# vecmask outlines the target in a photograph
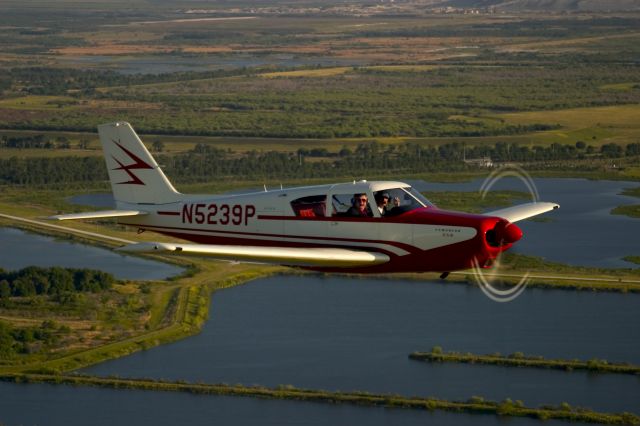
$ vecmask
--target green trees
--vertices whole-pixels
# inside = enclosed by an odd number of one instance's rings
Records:
[[[0,299],[5,299],[11,297],[27,297],[39,295],[59,295],[74,292],[97,292],[111,288],[115,280],[112,275],[101,271],[85,269],[66,269],[58,267],[45,268],[35,267],[28,267],[21,270],[12,272],[0,271]]]
[[[297,152],[253,151],[242,154],[224,150],[202,143],[197,144],[191,151],[171,156],[164,154],[157,155],[158,163],[165,165],[163,169],[170,178],[178,182],[203,182],[221,178],[263,179],[268,178],[312,178],[323,177],[350,178],[367,175],[381,176],[386,174],[454,171],[468,169],[463,159],[490,157],[493,162],[535,162],[600,158],[636,157],[640,155],[640,143],[632,143],[625,146],[612,143],[606,144],[598,149],[591,145],[553,143],[547,146],[529,146],[498,141],[495,145],[476,145],[466,146],[459,142],[430,146],[409,142],[396,145],[383,145],[374,141],[359,144],[353,151],[345,147],[337,152],[331,152],[324,148],[300,148]],[[103,182],[107,180],[106,169],[102,157],[44,157],[40,158],[18,158],[0,159],[0,184],[35,185],[60,184],[79,182]],[[308,161],[309,158],[323,158],[328,161]]]
[[[164,144],[161,140],[157,140],[157,139],[153,141],[152,146],[153,151],[158,152],[162,152],[164,149]]]
[[[14,327],[5,321],[0,321],[0,360],[4,359],[8,359],[20,353],[31,353],[40,352],[43,348],[55,345],[60,341],[62,335],[69,333],[69,328],[50,320],[44,320],[40,326],[32,327]]]
[[[7,298],[11,296],[11,288],[9,282],[5,279],[4,279],[0,281],[0,299]]]

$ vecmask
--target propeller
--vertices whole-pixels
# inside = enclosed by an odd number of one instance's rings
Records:
[[[503,265],[502,252],[500,252],[493,263],[491,269],[486,269],[486,265],[481,265],[476,258],[473,263],[474,279],[485,295],[494,301],[503,303],[511,301],[518,297],[524,290],[529,281],[529,270],[524,274],[514,286],[505,289],[496,285],[500,276],[500,270]],[[524,184],[533,202],[537,202],[540,198],[537,189],[531,177],[520,167],[513,165],[508,165],[492,172],[485,180],[480,189],[482,200],[498,181],[506,177],[516,178]],[[491,230],[486,232],[487,243],[494,247],[501,247],[512,244],[520,240],[523,235],[522,230],[516,225],[505,219],[500,219]]]

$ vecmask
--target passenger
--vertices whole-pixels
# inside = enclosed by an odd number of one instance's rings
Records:
[[[407,211],[407,208],[401,206],[401,201],[399,197],[395,196],[393,200],[393,207],[389,208],[387,205],[387,210],[384,216],[389,216],[387,217],[399,215]]]
[[[354,194],[352,207],[349,208],[347,212],[347,216],[358,217],[371,217],[372,215],[368,203],[368,196],[364,193],[360,193],[358,194]]]
[[[381,216],[385,216],[387,212],[387,209],[390,197],[389,198],[389,194],[379,192],[375,194],[375,196],[376,204]]]

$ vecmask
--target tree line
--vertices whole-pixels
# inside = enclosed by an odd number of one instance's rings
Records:
[[[71,149],[71,142],[66,136],[48,137],[39,133],[38,135],[22,136],[0,136],[0,147],[20,149]],[[89,143],[88,139],[82,139],[78,146],[81,148],[86,149]]]
[[[406,173],[466,171],[474,167],[463,161],[474,158],[489,157],[494,162],[546,162],[564,160],[579,160],[591,158],[607,158],[636,157],[640,155],[640,142],[621,145],[610,143],[597,147],[581,142],[574,144],[552,144],[548,146],[529,146],[500,142],[494,145],[468,146],[462,143],[451,143],[438,146],[426,146],[409,142],[397,145],[385,145],[375,142],[361,143],[353,150],[345,146],[337,152],[330,152],[325,149],[311,149],[301,148],[298,152],[252,151],[242,154],[198,143],[191,151],[176,155],[158,155],[157,159],[169,177],[178,182],[203,182],[218,178],[232,178],[237,179],[346,177]],[[18,158],[0,159],[0,184],[40,185],[106,181],[108,179],[103,157],[59,157],[55,158]],[[328,161],[316,161],[314,157],[330,159]]]
[[[5,271],[0,268],[0,299],[7,299],[11,297],[27,297],[39,295],[59,295],[72,292],[97,292],[111,288],[115,280],[112,274],[96,270],[54,267],[46,268],[31,266],[17,271]]]
[[[249,68],[241,68],[230,70],[217,70],[201,72],[182,72],[151,74],[124,74],[111,70],[101,70],[66,68],[32,67],[16,67],[3,72],[0,76],[0,91],[9,90],[13,87],[19,87],[20,93],[38,95],[66,95],[70,94],[77,97],[96,94],[96,87],[125,86],[172,82],[253,74],[257,70]]]

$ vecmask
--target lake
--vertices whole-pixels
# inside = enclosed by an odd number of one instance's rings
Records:
[[[640,363],[640,315],[638,295],[529,289],[512,303],[497,304],[486,298],[479,289],[464,285],[433,282],[310,276],[279,276],[259,280],[214,294],[210,318],[201,334],[181,341],[94,366],[82,372],[92,374],[158,378],[176,380],[272,385],[289,384],[303,388],[364,391],[438,397],[461,400],[477,395],[494,400],[519,399],[530,405],[567,403],[607,411],[637,411],[640,406],[640,377],[627,375],[594,375],[589,373],[455,364],[431,364],[408,360],[411,351],[426,351],[437,345],[447,350],[508,354],[516,351],[553,358],[602,359]]]
[[[395,409],[376,408],[291,401],[265,400],[250,398],[195,395],[184,393],[157,392],[123,389],[118,390],[86,387],[58,386],[42,384],[12,384],[0,382],[0,421],[5,426],[85,426],[142,425],[165,426],[188,425],[193,426],[218,424],[239,426],[248,425],[264,425],[345,426],[360,425],[377,426],[398,425],[413,426],[457,424],[479,426],[502,424],[507,420],[491,416]],[[508,426],[541,426],[538,420],[513,418],[508,420]],[[568,423],[556,421],[545,421],[544,426],[560,426]]]
[[[20,269],[29,266],[38,266],[43,267],[58,266],[72,268],[85,268],[98,269],[112,274],[118,279],[143,280],[159,280],[178,275],[182,272],[181,268],[168,264],[131,256],[122,255],[113,251],[29,233],[13,228],[0,227],[0,267],[9,270]]]

